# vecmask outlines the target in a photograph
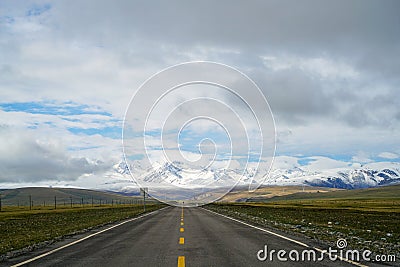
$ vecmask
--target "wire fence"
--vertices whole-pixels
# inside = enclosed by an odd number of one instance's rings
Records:
[[[133,205],[143,205],[145,200],[141,197],[126,197],[122,199],[120,198],[101,198],[97,196],[92,196],[78,197],[74,196],[64,197],[54,196],[40,197],[31,195],[14,197],[5,196],[0,194],[0,212],[4,211],[19,210],[29,210],[52,209],[75,208],[102,207],[117,207]],[[152,199],[146,199],[146,202],[151,203],[158,202]]]

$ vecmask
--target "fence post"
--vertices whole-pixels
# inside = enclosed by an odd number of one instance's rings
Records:
[[[143,194],[143,203],[144,213],[146,210],[146,194],[148,193],[148,189],[147,187],[145,188],[140,188],[140,193]]]
[[[57,199],[55,195],[54,198],[54,208],[57,209]]]

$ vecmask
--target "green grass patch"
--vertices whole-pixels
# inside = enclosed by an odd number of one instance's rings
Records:
[[[274,200],[263,201],[262,203],[250,202],[245,204],[252,205],[270,207],[274,207],[278,206],[283,207],[305,208],[328,209],[337,209],[341,210],[343,209],[363,211],[382,212],[400,212],[400,198],[380,199],[337,199],[319,199],[316,198],[312,199],[298,199],[294,200],[290,199],[277,201],[276,199]]]
[[[60,208],[56,209],[46,208],[39,209],[39,206],[32,210],[21,210],[16,207],[12,208],[7,208],[6,211],[0,212],[0,255],[15,250],[21,249],[42,242],[61,238],[68,235],[87,229],[137,216],[143,213],[143,205],[127,205],[115,206],[107,205],[109,206],[95,207],[90,206],[75,208]],[[151,204],[146,206],[146,211],[150,212],[165,206],[160,204]]]

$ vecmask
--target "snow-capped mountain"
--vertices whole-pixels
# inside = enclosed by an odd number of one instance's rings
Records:
[[[374,166],[366,165],[356,168],[352,167],[346,168],[331,169],[318,171],[311,171],[306,168],[308,167],[296,167],[292,169],[285,169],[287,170],[277,169],[273,170],[265,182],[265,184],[282,185],[306,185],[350,189],[373,187],[400,182],[400,164],[392,163],[386,163],[385,166]]]
[[[269,175],[262,184],[267,185],[307,185],[350,189],[372,187],[400,182],[400,163],[394,162],[387,162],[371,163],[363,165],[359,164],[352,164],[321,157],[316,157],[312,158],[312,162],[306,165],[300,165],[297,160],[287,162],[287,157],[275,160],[279,163],[274,165]],[[195,187],[210,186],[214,187],[223,186],[234,186],[238,180],[238,185],[245,185],[252,182],[253,175],[266,173],[266,170],[257,170],[250,168],[244,171],[243,178],[239,170],[231,170],[221,169],[213,170],[209,169],[198,172],[182,168],[179,162],[174,162],[155,165],[141,176],[140,180],[149,185],[157,185],[163,183],[183,187]],[[125,177],[129,176],[129,168],[124,161],[114,165],[114,171],[120,175]],[[138,166],[129,166],[134,174],[136,168],[141,168]]]
[[[164,184],[185,187],[198,187],[209,186],[213,187],[224,186],[234,186],[239,179],[240,174],[235,170],[217,169],[211,170],[213,169],[196,170],[188,168],[183,168],[181,163],[177,162],[170,163],[166,162],[161,164],[154,164],[153,168],[143,175],[141,176],[140,180],[149,185],[153,184],[155,185]],[[240,183],[248,183],[251,179],[250,174],[249,177],[245,176]],[[130,169],[135,173],[135,169],[134,167]]]
[[[120,161],[120,162],[114,165],[113,168],[115,171],[116,172],[123,175],[128,175],[130,174],[128,165],[127,165],[125,161]]]

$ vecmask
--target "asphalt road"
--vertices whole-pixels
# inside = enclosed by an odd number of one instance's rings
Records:
[[[98,267],[103,266],[298,266],[352,266],[344,261],[333,262],[328,260],[313,262],[278,261],[275,253],[273,261],[259,261],[256,253],[267,245],[269,251],[283,249],[287,251],[294,250],[301,252],[307,248],[299,244],[284,238],[249,226],[200,208],[187,208],[169,207],[164,209],[104,231],[82,241],[74,240],[75,244],[63,248],[53,252],[48,248],[49,254],[42,257],[38,254],[26,255],[24,259],[18,258],[8,261],[9,265],[21,263],[25,260],[39,256],[39,258],[23,265],[26,266],[83,266],[87,267],[94,266]]]

